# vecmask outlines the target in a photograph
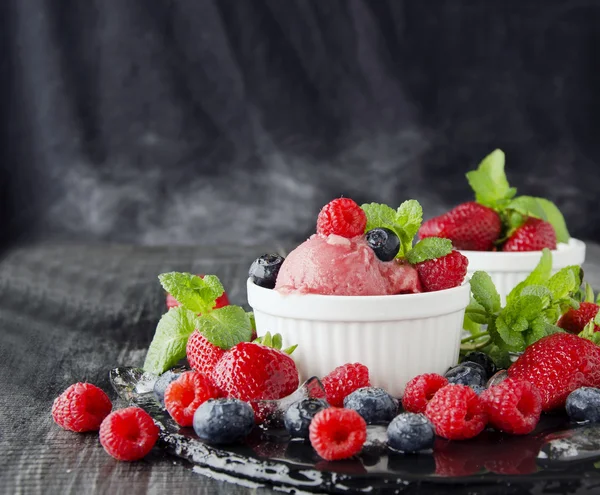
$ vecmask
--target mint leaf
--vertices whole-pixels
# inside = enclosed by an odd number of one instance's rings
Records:
[[[547,283],[547,287],[552,293],[553,298],[559,300],[577,292],[582,282],[581,277],[581,267],[574,265],[563,268],[550,278]]]
[[[526,286],[535,285],[545,285],[550,277],[552,269],[552,256],[550,251],[546,247],[542,252],[542,256],[536,267],[528,276],[526,279],[513,288],[507,297],[507,305],[521,294],[521,292]]]
[[[421,225],[423,217],[423,211],[421,206],[417,200],[407,200],[398,207],[396,214],[396,225],[400,226],[401,242],[402,243],[401,252],[405,255],[413,248],[413,240]]]
[[[188,339],[196,327],[197,317],[194,313],[181,307],[172,308],[165,314],[161,318],[157,326],[154,337],[150,345],[143,367],[145,371],[157,374],[161,374],[174,366],[182,359],[186,357],[186,347]]]
[[[397,257],[404,257],[412,248],[413,239],[421,225],[422,219],[422,209],[420,204],[415,200],[408,200],[401,204],[397,211],[386,205],[374,203],[364,204],[361,206],[367,217],[366,231],[381,227],[387,228],[393,231],[399,237],[401,246]]]
[[[252,311],[246,313],[250,321],[251,327],[253,331],[256,331],[256,323],[254,314]]]
[[[224,290],[220,280],[215,275],[207,275],[202,278],[189,273],[173,272],[162,274],[158,277],[163,288],[175,298],[184,308],[197,313],[207,313],[211,311],[215,304],[217,298],[223,294]]]
[[[505,164],[505,156],[502,150],[496,149],[482,160],[477,169],[466,174],[467,179],[471,187],[475,193],[476,201],[481,204],[493,208],[499,208],[516,194],[516,189],[510,187],[504,170]]]
[[[434,259],[440,258],[451,253],[452,249],[452,243],[449,239],[445,239],[434,237],[430,237],[421,240],[406,254],[406,258],[411,264],[415,264]]]
[[[495,325],[496,330],[504,343],[507,350],[518,351],[522,350],[525,345],[525,341],[522,332],[518,331],[514,331],[510,324],[505,320],[504,315],[500,314],[496,320]]]
[[[250,319],[244,309],[238,306],[226,306],[201,315],[197,319],[198,329],[209,342],[225,350],[227,350],[241,342],[245,342],[250,341],[252,334],[252,325]]]
[[[467,331],[473,335],[479,333],[481,330],[481,325],[473,321],[469,316],[470,315],[465,314],[463,321],[463,329]]]
[[[513,210],[524,216],[532,216],[549,222],[553,227],[557,236],[557,241],[565,243],[569,241],[570,237],[563,215],[554,203],[544,198],[528,196],[519,196],[511,201],[506,207],[507,210]]]
[[[488,314],[493,314],[499,311],[501,306],[500,296],[489,274],[482,271],[476,271],[471,278],[470,282],[472,293],[474,298],[484,309]]]

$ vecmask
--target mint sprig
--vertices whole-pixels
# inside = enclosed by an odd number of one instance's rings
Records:
[[[227,350],[241,342],[245,342],[250,341],[252,334],[252,323],[248,315],[242,307],[229,305],[212,311],[197,318],[197,328],[209,342],[218,347]]]
[[[475,194],[475,198],[478,203],[496,210],[500,215],[504,226],[504,237],[498,241],[499,245],[513,234],[512,233],[526,221],[527,217],[539,218],[550,223],[555,230],[558,242],[567,243],[570,237],[563,215],[555,204],[544,198],[529,196],[516,196],[517,189],[510,186],[505,173],[505,154],[498,148],[483,159],[476,170],[471,171],[466,174],[466,178]]]
[[[465,313],[464,328],[472,334],[462,340],[462,349],[466,351],[480,349],[489,354],[493,351],[496,359],[507,360],[509,352],[519,352],[543,337],[561,331],[556,324],[561,315],[570,308],[579,306],[576,298],[582,282],[582,270],[576,266],[569,266],[552,275],[552,256],[549,250],[545,248],[539,263],[526,280],[517,285],[509,294],[505,306],[501,307],[499,295],[489,275],[480,271],[474,273],[471,280],[472,299]]]
[[[383,227],[392,230],[398,237],[400,241],[400,248],[396,258],[405,258],[412,264],[419,263],[431,259],[435,259],[449,254],[452,249],[451,241],[446,239],[434,238],[423,239],[413,247],[414,239],[421,225],[423,218],[422,206],[415,200],[407,200],[400,205],[397,210],[383,204],[374,203],[364,204],[361,207],[366,214],[367,220],[365,231]]]
[[[162,274],[158,277],[163,288],[175,298],[184,308],[197,313],[206,313],[211,311],[214,306],[216,301],[223,293],[224,289],[218,277],[212,275],[208,275],[201,277],[189,273],[173,272]]]

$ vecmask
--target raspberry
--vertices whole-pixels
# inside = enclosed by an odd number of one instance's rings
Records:
[[[321,381],[325,390],[327,402],[332,406],[337,407],[342,407],[345,397],[359,388],[370,386],[369,371],[367,367],[359,363],[350,364],[349,363],[336,368],[325,377]]]
[[[443,257],[418,263],[416,266],[422,286],[425,292],[436,291],[452,288],[461,285],[467,272],[468,263],[468,259],[458,251],[452,251],[451,253]]]
[[[451,384],[444,387],[437,392],[426,407],[426,415],[434,426],[437,435],[450,440],[468,439],[476,436],[485,428],[487,421],[487,416],[484,405],[479,396],[468,386]]]
[[[347,458],[359,453],[366,440],[367,428],[365,420],[354,410],[331,407],[323,410],[315,415],[309,427],[309,436],[311,444],[317,453],[325,460],[337,460]]]
[[[159,429],[150,415],[140,408],[136,407],[129,407],[114,412],[107,416],[100,426],[100,442],[106,452],[117,460],[126,461],[134,461],[143,458],[151,451],[159,437]]]
[[[508,433],[521,435],[530,433],[536,426],[540,419],[542,404],[539,392],[529,382],[516,380],[508,378],[500,384],[489,389],[482,393],[481,397],[491,425],[498,430]]]
[[[332,234],[348,238],[356,237],[363,234],[366,226],[367,220],[366,215],[359,205],[349,198],[339,198],[332,201],[323,207],[318,216],[317,223],[317,233],[324,236]]]
[[[52,407],[52,416],[55,422],[60,426],[65,429],[77,432],[93,431],[97,431],[105,417],[111,412],[112,404],[106,393],[99,388],[89,383],[75,383],[69,387],[58,397],[55,400]]]
[[[402,400],[402,405],[405,411],[415,413],[424,413],[428,403],[434,396],[437,391],[448,384],[448,380],[439,374],[431,373],[417,376],[412,379],[407,383]]]
[[[583,331],[584,327],[593,319],[594,319],[600,308],[598,305],[592,302],[582,302],[577,310],[571,308],[560,318],[557,324],[559,327],[570,333],[577,334]],[[595,324],[594,332],[600,331],[600,327]]]
[[[224,350],[208,341],[200,332],[196,330],[192,334],[188,340],[186,349],[186,353],[189,364],[194,370],[207,375],[210,375],[214,368],[225,352]]]
[[[555,230],[550,223],[540,219],[529,217],[523,225],[516,229],[509,239],[507,240],[502,249],[504,251],[537,251],[545,248],[556,249],[557,243]]]
[[[192,426],[194,413],[199,406],[209,399],[219,397],[218,391],[208,377],[201,373],[191,371],[182,374],[178,379],[169,384],[165,392],[164,400],[166,409],[174,420],[181,426],[187,427]]]

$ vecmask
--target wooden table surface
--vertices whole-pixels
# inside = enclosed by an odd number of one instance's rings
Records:
[[[245,279],[250,262],[263,252],[283,250],[282,246],[235,247],[140,247],[116,245],[37,245],[14,248],[3,253],[0,262],[0,493],[95,493],[126,494],[149,493],[264,494],[273,492],[267,488],[248,488],[212,480],[193,472],[189,464],[155,450],[145,460],[133,463],[118,462],[107,455],[101,447],[96,433],[78,434],[61,430],[52,421],[50,411],[53,399],[72,383],[86,380],[101,387],[114,399],[115,395],[108,382],[108,371],[113,367],[141,365],[158,320],[165,309],[163,292],[156,278],[159,273],[174,270],[216,274],[221,278],[233,304],[245,304]],[[600,245],[588,245],[586,278],[595,288],[600,287]]]

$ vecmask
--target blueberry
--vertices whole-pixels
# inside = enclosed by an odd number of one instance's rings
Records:
[[[473,390],[477,395],[481,395],[486,389],[484,386],[476,385],[471,385],[471,387]]]
[[[476,351],[472,351],[465,355],[462,365],[467,362],[472,362],[478,364],[483,367],[486,373],[486,380],[493,376],[496,372],[497,368],[493,360],[485,353]]]
[[[368,424],[383,423],[387,423],[393,419],[397,412],[398,404],[396,400],[384,390],[380,388],[368,387],[361,387],[350,394],[344,399],[343,408],[352,409],[359,413]]]
[[[572,421],[581,422],[585,421],[590,422],[600,422],[600,388],[582,387],[570,393],[566,401],[566,411]]]
[[[194,430],[200,439],[211,444],[230,444],[242,439],[248,435],[252,429],[254,424],[254,412],[252,408],[249,404],[238,399],[228,398],[224,399],[210,399],[202,404],[196,411],[193,418],[193,426]]]
[[[447,378],[449,383],[456,384],[460,384],[470,386],[476,385],[480,386],[484,386],[487,380],[484,368],[479,364],[471,362],[465,362],[454,367],[447,371],[444,376]]]
[[[255,260],[252,264],[249,270],[249,276],[255,284],[268,289],[274,289],[278,274],[282,264],[284,262],[284,258],[276,254],[264,254]]]
[[[312,419],[317,413],[330,406],[324,399],[304,399],[291,405],[286,411],[284,415],[284,425],[289,434],[294,437],[309,439],[309,426]]]
[[[407,413],[402,413],[392,420],[388,427],[387,432],[388,444],[392,449],[404,452],[416,452],[427,449],[432,448],[434,443],[435,435],[433,426],[423,414]]]
[[[168,385],[172,382],[176,380],[181,374],[181,372],[176,372],[169,370],[162,374],[156,381],[153,388],[153,391],[157,399],[164,408],[164,397],[165,391]]]
[[[387,228],[376,228],[366,232],[366,241],[373,250],[375,254],[380,260],[385,262],[393,260],[399,252],[400,246],[400,241],[397,235],[391,230]]]

